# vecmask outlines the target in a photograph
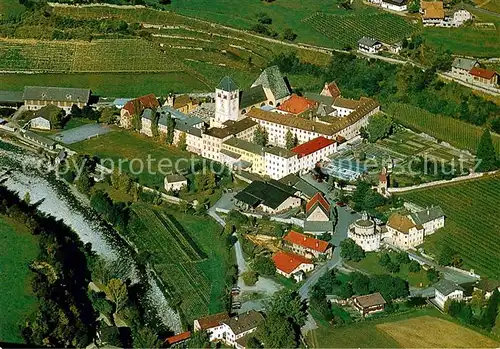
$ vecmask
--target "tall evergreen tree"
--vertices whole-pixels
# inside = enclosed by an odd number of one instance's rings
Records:
[[[286,148],[289,150],[293,148],[294,146],[294,136],[290,130],[288,130],[285,136],[286,140]]]
[[[477,165],[476,170],[480,172],[492,171],[498,167],[498,163],[496,153],[491,136],[489,129],[485,129],[479,143],[477,150]]]
[[[495,326],[495,323],[499,310],[498,310],[500,302],[500,293],[496,288],[493,293],[488,300],[488,304],[486,308],[481,315],[480,321],[480,325],[485,329],[489,331]]]
[[[169,145],[173,144],[174,136],[175,121],[172,117],[170,113],[167,113],[167,120],[166,124],[167,128],[166,143]]]

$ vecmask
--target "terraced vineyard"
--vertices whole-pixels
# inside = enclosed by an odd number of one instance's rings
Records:
[[[162,52],[159,45],[146,40],[136,39],[106,40],[96,40],[91,42],[77,41],[45,41],[5,39],[0,41],[0,70],[14,71],[23,70],[50,72],[165,72],[182,70],[182,66],[179,60],[172,55]]]
[[[450,117],[442,116],[431,113],[423,109],[406,104],[396,103],[391,103],[386,110],[387,114],[391,115],[396,121],[413,130],[426,133],[438,139],[449,143],[457,148],[469,150],[470,152],[475,153],[480,139],[483,132],[482,128]],[[492,134],[492,138],[496,149],[500,152],[500,136],[496,134]]]
[[[140,219],[142,226],[138,227],[128,234],[129,239],[134,243],[139,250],[151,253],[150,261],[172,297],[176,301],[180,301],[180,308],[187,321],[191,322],[194,318],[208,314],[212,300],[212,280],[204,273],[203,266],[208,257],[193,239],[193,238],[176,219],[164,212],[154,210],[145,206],[134,207],[134,211]]]
[[[75,44],[62,42],[44,42],[32,40],[6,40],[0,40],[0,70],[4,70],[17,71],[21,70],[44,71],[52,71],[63,72],[72,70],[72,63],[75,52]]]
[[[369,12],[350,15],[334,15],[319,12],[303,20],[306,23],[312,26],[319,32],[332,40],[337,47],[342,48],[346,46],[357,47],[357,41],[364,36],[372,37],[385,43],[395,43],[408,37],[418,30],[417,26],[410,23],[401,17],[386,13],[377,13]]]
[[[446,216],[445,228],[426,238],[425,245],[430,252],[437,253],[446,244],[459,253],[463,259],[466,267],[471,268],[482,275],[497,279],[500,278],[500,236],[500,221],[498,215],[498,207],[500,207],[500,175],[483,179],[473,180],[457,184],[453,184],[418,190],[397,196],[423,207],[440,204]]]

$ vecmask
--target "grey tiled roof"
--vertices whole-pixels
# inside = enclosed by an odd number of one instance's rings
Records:
[[[412,219],[416,224],[420,224],[423,225],[423,224],[444,216],[444,213],[440,206],[434,206],[433,207],[414,213],[411,214]]]
[[[263,87],[260,84],[259,86],[251,87],[250,89],[246,90],[241,93],[240,102],[240,109],[246,108],[253,105],[263,102],[267,101],[267,98],[264,91]]]
[[[265,69],[256,80],[252,85],[252,87],[256,86],[261,85],[265,88],[269,88],[272,92],[275,98],[276,99],[280,99],[290,95],[290,91],[286,82],[280,71],[278,66],[272,66]]]
[[[368,37],[362,37],[362,38],[358,40],[358,44],[369,47],[371,47],[380,42],[376,40],[376,39]]]
[[[218,89],[229,92],[235,91],[239,89],[235,82],[228,76],[226,76],[220,81],[217,87],[217,89]]]
[[[173,183],[186,181],[186,179],[183,175],[177,174],[166,175],[166,182],[169,183]]]
[[[440,281],[433,285],[436,290],[437,291],[442,294],[442,295],[447,296],[456,290],[460,290],[464,291],[464,289],[459,285],[452,281],[445,279],[440,280]]]
[[[233,137],[223,142],[223,144],[227,144],[229,146],[235,147],[256,154],[262,154],[264,150],[263,147],[257,144]]]
[[[68,88],[53,87],[31,86],[25,86],[23,94],[23,100],[34,100],[57,101],[63,101],[76,102],[87,103],[89,100],[91,92],[90,89]]]
[[[465,58],[456,57],[458,58],[455,58],[452,64],[452,68],[453,67],[466,70],[469,71],[474,67],[477,62],[477,60]]]

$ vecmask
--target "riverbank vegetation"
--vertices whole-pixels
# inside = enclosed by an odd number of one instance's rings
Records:
[[[37,306],[37,300],[34,294],[31,286],[31,282],[33,275],[29,268],[30,263],[36,259],[39,253],[38,241],[38,237],[30,233],[25,225],[5,215],[0,215],[0,238],[2,246],[8,247],[0,255],[0,264],[2,268],[0,275],[0,284],[5,286],[0,294],[0,333],[0,341],[14,343],[24,343],[21,333],[25,320],[31,312],[35,310]]]
[[[37,211],[36,206],[32,206],[4,186],[0,186],[0,214],[5,215],[24,227],[38,238],[39,254],[30,264],[30,268],[34,274],[31,284],[31,288],[37,299],[37,306],[35,311],[26,318],[24,327],[21,332],[26,344],[31,345],[44,346],[51,345],[60,347],[69,346],[83,347],[92,342],[95,336],[96,326],[96,314],[87,295],[87,287],[90,280],[90,273],[87,266],[87,257],[90,253],[90,246],[84,246],[74,231],[67,226],[61,221],[56,221],[53,217],[44,215]]]

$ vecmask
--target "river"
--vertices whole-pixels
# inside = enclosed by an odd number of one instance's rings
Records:
[[[84,200],[75,195],[67,185],[56,179],[53,173],[45,173],[36,169],[40,158],[19,148],[0,141],[0,175],[9,170],[5,184],[9,189],[17,191],[22,198],[28,192],[32,203],[40,202],[38,209],[57,218],[62,220],[76,232],[84,243],[91,243],[94,251],[99,255],[111,262],[116,262],[126,270],[126,276],[134,282],[139,281],[139,272],[130,250],[114,231],[103,223],[87,205]],[[175,333],[182,332],[182,327],[180,317],[169,305],[167,300],[156,281],[148,270],[148,275],[144,276],[150,286],[143,300],[149,311],[156,312],[156,316]]]

